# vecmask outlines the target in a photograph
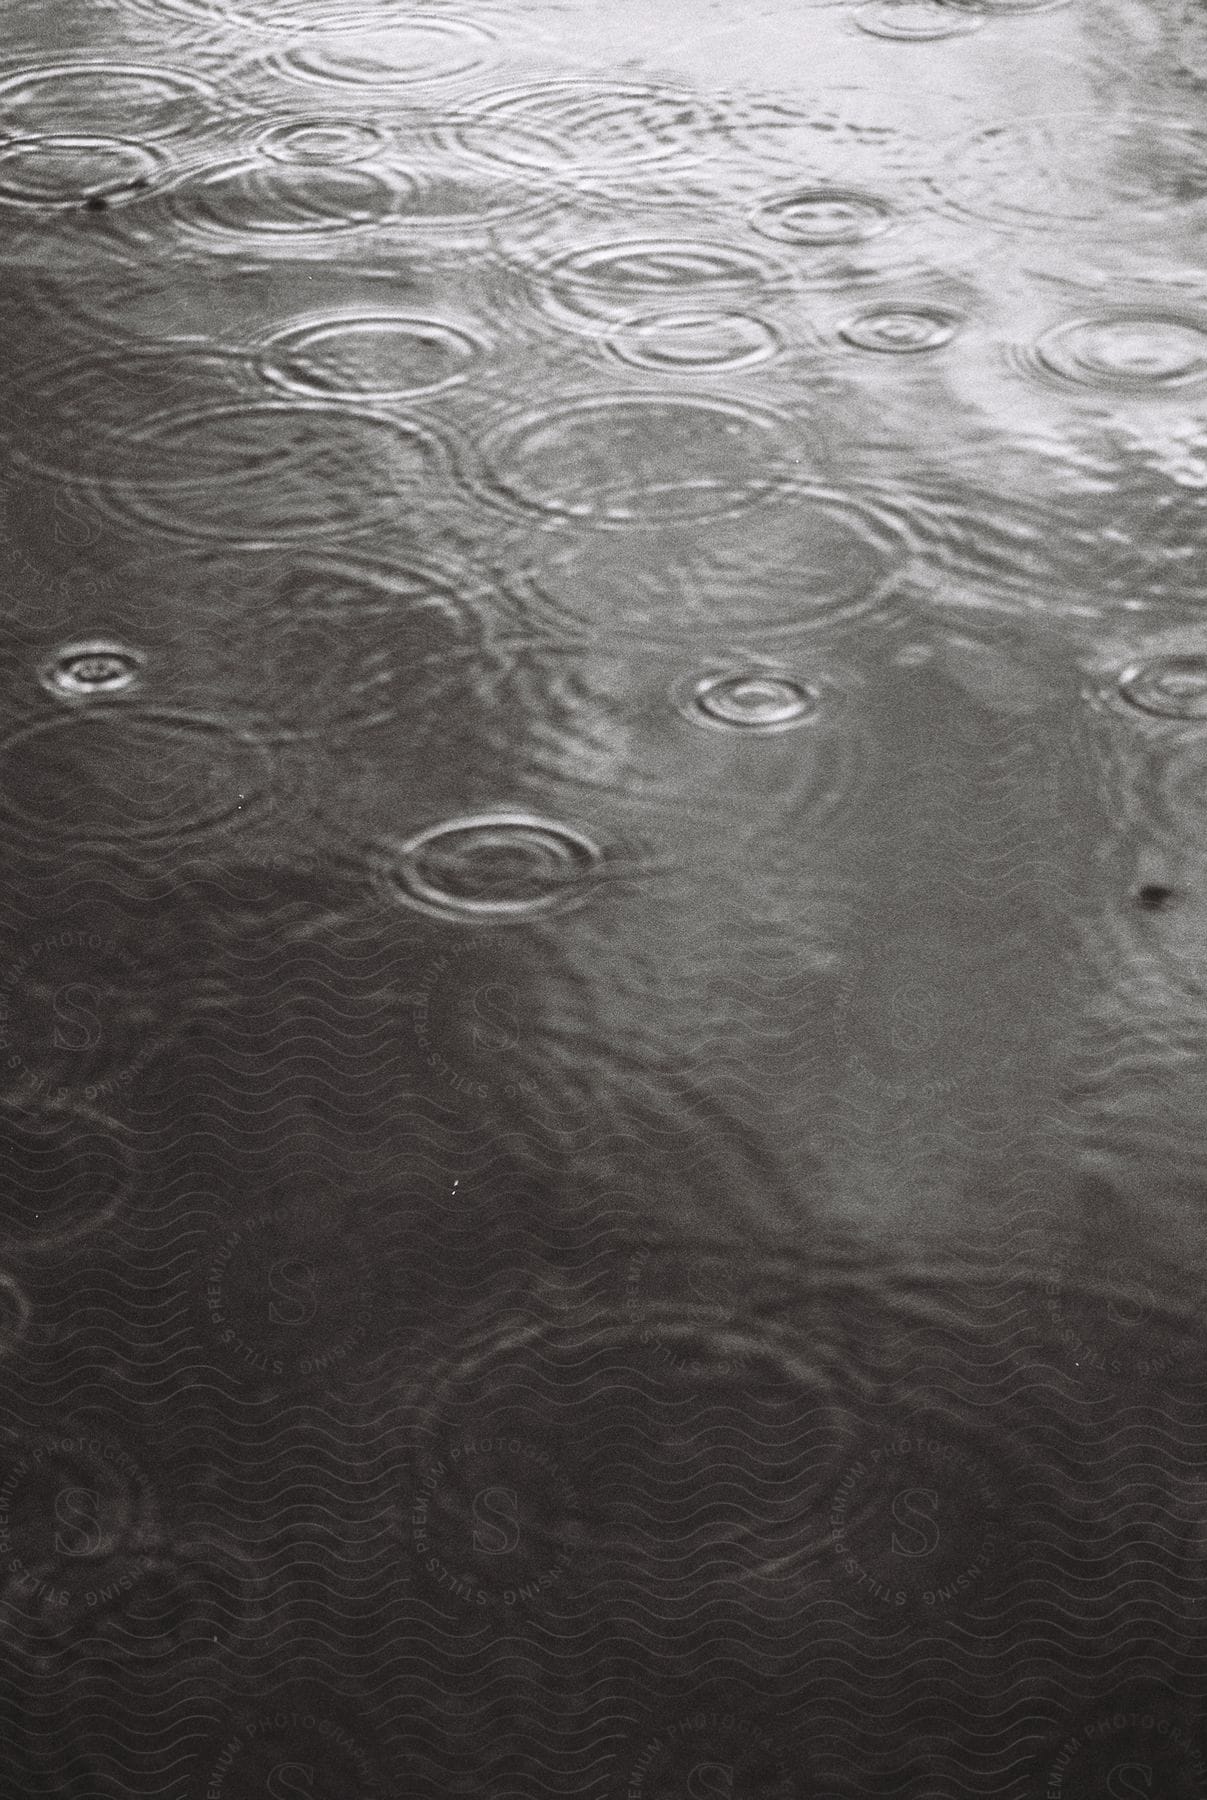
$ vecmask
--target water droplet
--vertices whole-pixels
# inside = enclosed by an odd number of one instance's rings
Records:
[[[791,243],[806,245],[826,245],[862,242],[886,229],[891,219],[890,210],[884,202],[869,194],[834,188],[817,188],[765,201],[752,215],[753,227],[767,236]]]
[[[788,673],[769,668],[714,673],[695,680],[679,699],[680,710],[694,722],[727,729],[780,732],[803,724],[815,716],[820,697],[817,688]]]
[[[497,813],[455,819],[427,829],[403,844],[385,873],[397,896],[426,911],[493,921],[525,917],[546,912],[582,894],[584,881],[601,863],[601,850],[586,836],[565,826],[524,813]]]
[[[878,37],[906,41],[929,41],[957,35],[965,35],[978,29],[982,22],[972,11],[961,11],[944,0],[875,0],[874,4],[858,7],[854,20],[861,30]]]
[[[284,162],[324,165],[354,163],[368,160],[380,154],[386,144],[385,133],[372,123],[332,118],[313,117],[276,123],[261,133],[256,140],[256,148],[264,154]]]
[[[70,137],[44,137],[7,144],[0,152],[0,200],[11,205],[36,208],[72,207],[102,197],[109,205],[144,191],[165,166],[161,154],[144,145],[110,138]]]
[[[607,341],[612,353],[628,364],[663,371],[699,371],[708,373],[750,367],[771,359],[781,347],[777,333],[764,322],[747,314],[666,313],[630,320],[614,328]]]
[[[1046,370],[1079,383],[1131,388],[1178,386],[1207,376],[1207,327],[1196,321],[1175,316],[1138,312],[1103,318],[1067,322],[1046,333],[1036,346],[1035,355]]]
[[[691,397],[625,396],[586,399],[504,424],[491,433],[484,448],[493,491],[525,506],[595,525],[660,526],[669,520],[719,517],[784,494],[789,486],[787,441],[783,422],[775,415],[736,401]]]
[[[903,354],[923,352],[939,348],[951,341],[959,326],[958,316],[941,308],[927,306],[889,307],[870,309],[840,326],[840,335],[849,343],[859,348],[880,352]]]
[[[111,695],[128,691],[139,684],[144,663],[142,654],[107,640],[95,640],[68,646],[58,651],[40,668],[39,675],[43,685],[53,692],[73,698]]]
[[[1119,677],[1119,689],[1125,699],[1134,707],[1159,716],[1184,719],[1199,718],[1207,719],[1207,654],[1172,656],[1130,667]]]
[[[271,59],[280,72],[299,80],[344,86],[395,88],[454,78],[480,66],[493,47],[491,37],[478,25],[455,19],[418,18],[384,23],[374,29],[355,28],[327,31],[295,38],[283,52]]]
[[[320,319],[289,327],[271,340],[262,365],[267,377],[282,386],[305,393],[338,398],[391,398],[434,391],[462,378],[484,347],[466,332],[434,319],[389,313]]]

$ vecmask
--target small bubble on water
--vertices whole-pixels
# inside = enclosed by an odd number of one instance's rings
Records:
[[[1119,679],[1119,691],[1133,707],[1158,716],[1187,719],[1207,719],[1207,654],[1173,656],[1128,668]]]
[[[43,684],[53,692],[74,698],[110,695],[127,691],[139,682],[145,659],[137,652],[106,641],[69,646],[59,651],[43,665],[39,675]]]
[[[694,681],[679,703],[692,722],[734,729],[767,732],[782,731],[804,723],[813,717],[820,699],[815,688],[788,673],[755,669],[711,674]]]
[[[890,222],[890,211],[886,204],[876,197],[852,190],[815,188],[765,201],[753,212],[752,223],[762,234],[786,242],[807,245],[828,245],[860,242],[885,230]]]
[[[877,352],[909,354],[938,349],[952,340],[958,328],[958,316],[937,307],[916,306],[912,307],[889,307],[867,310],[840,326],[840,335],[853,346]]]

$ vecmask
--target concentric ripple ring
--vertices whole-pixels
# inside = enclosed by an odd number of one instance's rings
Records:
[[[466,816],[429,827],[403,843],[385,872],[396,897],[438,916],[498,922],[546,913],[581,894],[584,881],[601,863],[602,852],[590,838],[564,824],[524,812],[499,812]]]

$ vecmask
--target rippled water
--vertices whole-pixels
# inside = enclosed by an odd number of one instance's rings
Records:
[[[105,0],[13,1],[0,58],[0,852],[0,1360],[0,1790],[37,1800],[494,1797],[498,1800],[1194,1800],[1207,1792],[1207,1049],[1207,498],[1207,36],[1190,0],[616,0]]]

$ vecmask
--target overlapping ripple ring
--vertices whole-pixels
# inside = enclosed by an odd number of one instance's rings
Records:
[[[751,314],[732,312],[675,312],[653,314],[620,322],[612,327],[605,341],[610,352],[626,364],[662,372],[712,374],[754,367],[775,357],[782,348],[780,337],[770,325]]]
[[[594,174],[623,174],[634,167],[697,160],[717,152],[717,112],[697,93],[635,82],[601,82],[582,78],[539,82],[488,96],[469,109],[464,124],[469,128],[462,141],[468,154],[513,167],[554,172],[567,168]],[[515,134],[497,127],[520,127]]]
[[[438,917],[493,923],[523,919],[550,912],[584,896],[590,878],[601,867],[602,851],[586,834],[563,823],[518,811],[468,815],[428,827],[379,859],[379,873],[394,897]]]
[[[951,210],[1003,229],[1049,230],[1058,222],[1074,227],[1114,222],[1120,226],[1135,220],[1167,235],[1181,207],[1195,205],[1207,179],[1207,126],[1134,113],[1116,117],[1080,112],[1047,114],[1002,121],[942,145],[937,174],[931,177],[932,189]]]
[[[388,142],[385,132],[375,123],[317,115],[278,121],[261,131],[255,141],[255,149],[277,160],[322,166],[367,161],[381,154]]]
[[[312,33],[294,36],[271,60],[280,73],[295,80],[337,88],[394,88],[401,82],[411,85],[452,79],[479,67],[493,49],[493,38],[478,24],[462,19],[413,15],[393,18],[376,28],[356,27],[353,22]]]
[[[162,152],[146,144],[109,137],[45,136],[12,141],[0,148],[0,204],[41,210],[70,208],[103,197],[108,204],[133,198],[159,181],[167,165]]]
[[[270,339],[262,354],[260,367],[268,380],[291,391],[340,399],[389,399],[434,392],[464,378],[485,347],[467,332],[438,319],[381,311],[297,321]]]
[[[691,313],[746,316],[762,295],[781,295],[791,287],[792,273],[777,261],[741,246],[714,241],[668,238],[614,240],[560,252],[534,269],[537,303],[559,324],[596,332],[601,321],[638,331],[647,317],[654,327],[655,314],[663,310],[687,318]]]
[[[1170,746],[1158,777],[1160,804],[1169,832],[1181,842],[1188,836],[1195,842],[1200,842],[1207,823],[1207,738],[1200,732],[1188,737],[1182,736]]]
[[[694,395],[621,394],[582,398],[501,423],[488,433],[483,446],[489,498],[592,525],[611,527],[661,527],[669,521],[722,517],[784,494],[789,490],[790,449],[784,420],[771,411],[734,399]]]
[[[127,1142],[104,1116],[83,1105],[22,1103],[0,1098],[0,1179],[20,1196],[22,1216],[28,1210],[28,1230],[15,1223],[16,1209],[8,1206],[0,1230],[0,1252],[13,1253],[57,1251],[109,1226],[127,1205],[135,1177],[135,1163]],[[78,1188],[87,1195],[88,1206],[63,1219],[58,1213]],[[12,1179],[22,1147],[33,1163],[20,1168],[20,1180]]]
[[[857,488],[833,489],[803,478],[788,500],[789,540],[783,551],[761,562],[738,521],[724,545],[712,541],[672,571],[635,564],[622,541],[608,535],[566,542],[554,554],[508,572],[503,583],[523,615],[557,631],[584,627],[659,640],[667,635],[680,641],[685,608],[710,629],[754,633],[761,640],[798,637],[804,632],[831,629],[889,606],[917,551],[906,514],[896,500],[886,506],[882,495]]]
[[[59,130],[107,133],[116,123],[126,132],[134,125],[144,126],[159,139],[175,131],[195,130],[198,114],[214,115],[219,105],[217,89],[207,78],[173,68],[97,60],[37,64],[0,78],[0,120],[13,135]]]
[[[240,244],[262,243],[266,240],[346,233],[378,226],[400,215],[417,190],[414,178],[399,168],[365,167],[349,159],[333,163],[282,160],[269,154],[262,158],[214,165],[173,186],[167,199],[175,224],[202,237]]]
[[[110,509],[178,537],[217,541],[232,549],[273,548],[283,543],[321,542],[354,535],[397,507],[401,497],[439,472],[449,476],[454,461],[449,443],[429,425],[336,402],[280,400],[211,407],[152,418],[138,432],[138,449],[149,465],[158,453],[164,474],[100,491]]]
[[[129,707],[66,709],[15,729],[0,740],[0,816],[38,839],[66,839],[77,844],[150,844],[191,839],[255,818],[267,804],[274,783],[271,749],[251,730],[219,718]],[[113,788],[105,786],[105,771],[117,773]]]
[[[0,1272],[0,1359],[17,1348],[26,1336],[33,1314],[32,1303],[19,1282],[7,1272]]]
[[[150,459],[137,435],[147,419],[165,413],[174,402],[181,410],[255,392],[255,364],[242,352],[190,343],[127,345],[105,352],[90,348],[64,362],[35,363],[18,371],[0,412],[0,436],[8,441],[13,459],[25,467],[68,480],[89,483],[126,479],[140,483],[173,479],[159,445]]]

